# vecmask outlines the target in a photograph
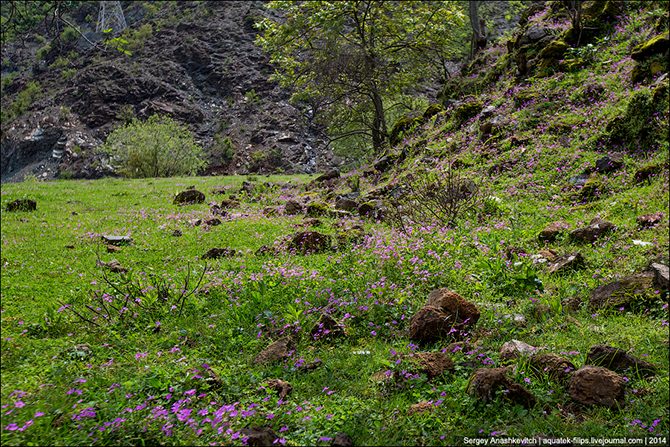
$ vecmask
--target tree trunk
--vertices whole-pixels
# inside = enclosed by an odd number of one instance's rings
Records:
[[[471,44],[471,58],[473,58],[478,51],[486,47],[487,40],[484,20],[479,18],[478,12],[479,0],[469,0],[469,17],[473,33]]]
[[[373,143],[373,149],[376,155],[381,152],[385,144],[387,136],[387,132],[383,102],[380,94],[375,86],[372,90],[371,95],[374,107],[374,115],[372,129],[371,128]]]

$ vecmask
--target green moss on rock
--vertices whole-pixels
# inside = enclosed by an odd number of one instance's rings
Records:
[[[389,137],[389,141],[392,146],[396,145],[401,142],[401,137],[409,131],[423,123],[423,119],[421,117],[417,117],[410,115],[405,115],[397,120],[394,125],[390,133]]]
[[[631,58],[636,61],[643,61],[654,55],[665,53],[670,47],[670,33],[666,32],[666,33],[658,35],[639,45],[634,48],[631,55]]]

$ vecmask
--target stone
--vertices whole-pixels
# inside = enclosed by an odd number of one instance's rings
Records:
[[[610,173],[616,171],[620,169],[624,166],[623,158],[619,155],[613,155],[612,157],[608,156],[605,156],[597,160],[595,164],[595,171],[602,173]]]
[[[315,360],[303,364],[297,367],[298,370],[305,372],[314,370],[318,368],[323,365],[323,361],[320,359],[315,359]]]
[[[241,435],[247,438],[246,445],[252,447],[270,446],[275,445],[278,438],[274,431],[269,427],[254,427],[250,428],[245,428],[240,431]]]
[[[332,169],[324,173],[315,179],[316,182],[322,182],[338,178],[340,177],[340,171],[336,169]]]
[[[454,319],[462,326],[472,326],[476,324],[480,316],[480,312],[474,304],[469,302],[456,293],[446,288],[433,290],[429,295],[426,305],[439,308],[448,314],[453,315]]]
[[[439,340],[456,333],[458,331],[451,332],[454,322],[451,317],[440,309],[432,306],[425,306],[414,315],[410,321],[409,336],[411,340],[417,341],[423,343],[427,343]]]
[[[241,185],[241,187],[239,191],[241,193],[251,194],[254,192],[255,188],[255,184],[252,183],[247,181],[243,181]]]
[[[128,236],[105,235],[102,235],[101,237],[103,241],[107,243],[108,244],[118,246],[131,244],[132,242],[132,238]]]
[[[410,321],[410,339],[423,343],[427,343],[444,338],[450,338],[459,339],[463,336],[466,329],[476,324],[480,315],[479,311],[475,305],[467,301],[454,292],[447,289],[437,289],[430,293],[426,305],[415,314]]]
[[[278,215],[278,211],[276,207],[266,207],[262,209],[262,214],[267,217],[274,217]]]
[[[586,365],[599,366],[604,367],[613,371],[622,373],[627,372],[635,374],[639,374],[646,377],[656,374],[657,369],[653,364],[639,359],[629,354],[621,349],[610,346],[602,345],[595,345],[590,348],[586,358]]]
[[[205,253],[202,257],[202,259],[218,259],[224,257],[233,257],[237,255],[236,250],[228,248],[212,248]]]
[[[337,200],[335,204],[335,208],[339,210],[350,211],[348,212],[354,211],[358,209],[358,205],[356,201],[349,199],[341,198]]]
[[[368,202],[361,204],[358,208],[358,212],[360,217],[365,218],[369,218],[377,220],[381,218],[382,214],[381,209],[376,203],[372,202]]]
[[[501,391],[505,398],[510,400],[527,408],[532,407],[535,403],[535,397],[527,390],[522,386],[512,381],[507,375],[508,368],[503,367],[501,368],[481,368],[476,370],[470,378],[467,390],[468,394],[475,397],[484,402],[489,402],[495,398],[496,392]]]
[[[654,282],[655,286],[664,291],[668,291],[670,287],[670,272],[668,266],[660,263],[651,263],[651,270],[654,274]]]
[[[204,223],[209,226],[216,226],[221,225],[222,221],[218,218],[212,218],[205,220]]]
[[[656,36],[634,47],[630,57],[636,61],[643,61],[656,54],[661,54],[668,51],[670,47],[670,39],[668,31],[664,33]]]
[[[318,227],[322,226],[323,222],[319,219],[315,218],[307,218],[303,220],[303,225],[307,227]]]
[[[641,167],[635,172],[634,177],[634,181],[638,184],[651,181],[655,177],[659,175],[662,171],[662,166],[659,164],[652,164]]]
[[[592,291],[589,298],[590,307],[594,309],[598,309],[628,307],[633,300],[638,298],[647,299],[654,299],[654,285],[655,275],[651,272],[642,272],[644,273],[635,274],[614,282],[600,286]]]
[[[579,253],[574,253],[561,256],[557,258],[549,265],[548,272],[551,274],[560,273],[564,272],[578,269],[583,268],[585,264],[583,256]]]
[[[277,391],[280,399],[284,399],[287,395],[291,393],[293,389],[292,385],[288,382],[278,379],[270,379],[267,383],[268,388]]]
[[[567,359],[556,354],[550,353],[544,353],[540,354],[535,354],[530,357],[529,362],[530,367],[536,374],[549,376],[550,378],[563,381],[567,379],[572,372],[576,369],[574,364]]]
[[[561,221],[557,221],[548,224],[538,235],[538,239],[541,241],[551,242],[555,241],[559,234],[560,234],[570,227],[566,223]]]
[[[349,435],[345,433],[341,432],[336,435],[331,444],[332,447],[353,447],[353,442]]]
[[[121,251],[121,247],[120,247],[113,245],[109,244],[106,246],[106,250],[108,253],[112,253]]]
[[[306,208],[306,216],[311,217],[318,217],[327,216],[331,214],[328,205],[321,203],[318,202],[314,203],[310,203]]]
[[[623,404],[624,400],[625,382],[621,376],[610,370],[602,367],[590,366],[586,366],[574,372],[570,378],[568,385],[568,392],[572,399],[584,405],[598,405],[610,408],[614,408]]]
[[[661,222],[664,215],[661,211],[656,213],[641,215],[636,218],[636,223],[637,221],[638,228],[643,229],[652,228],[657,225]]]
[[[334,337],[338,337],[344,335],[344,326],[341,324],[331,316],[327,314],[322,314],[310,332],[311,336],[315,340]]]
[[[204,203],[205,199],[205,195],[201,192],[197,190],[193,189],[188,189],[177,194],[174,198],[173,203],[181,206],[184,205],[197,204]]]
[[[230,209],[238,207],[240,204],[240,202],[236,200],[228,199],[223,199],[220,205],[221,210],[222,209]]]
[[[289,337],[284,337],[272,343],[256,356],[254,360],[255,364],[263,365],[268,364],[288,358],[294,348],[294,341]]]
[[[429,380],[430,379],[437,377],[445,372],[454,369],[454,364],[447,354],[440,352],[420,352],[409,355],[409,359],[414,363],[415,363],[420,373],[425,373]]]
[[[192,219],[194,220],[190,220],[190,224],[193,226],[200,226],[202,223],[202,219]]]
[[[36,211],[37,205],[37,201],[30,199],[17,199],[7,204],[5,208],[7,212],[12,212],[23,211],[27,212],[32,211]]]
[[[512,360],[516,359],[520,357],[528,357],[537,352],[538,348],[521,341],[513,339],[513,340],[504,343],[501,348],[499,353],[501,360]]]
[[[431,412],[435,409],[435,407],[431,402],[423,401],[418,403],[417,403],[410,406],[408,410],[408,414],[411,415],[416,413],[420,413]]]
[[[182,235],[182,231],[178,229],[175,229],[172,233],[171,235],[174,237],[181,237]]]
[[[303,232],[299,232],[293,235],[289,241],[288,248],[302,254],[308,254],[321,253],[331,249],[331,237],[328,235],[313,231],[307,231]]]
[[[284,214],[289,215],[294,215],[301,214],[303,211],[303,207],[299,202],[292,200],[290,200],[286,202],[284,209]]]
[[[105,262],[98,259],[97,264],[98,266],[108,270],[114,273],[126,273],[128,270],[121,265],[117,260],[113,260],[109,262]]]
[[[615,230],[616,226],[612,223],[595,217],[588,226],[573,230],[570,234],[571,238],[576,241],[586,243],[593,243],[602,236],[610,232]]]

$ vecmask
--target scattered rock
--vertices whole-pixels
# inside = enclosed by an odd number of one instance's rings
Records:
[[[132,238],[128,236],[103,235],[101,237],[103,241],[107,243],[108,244],[118,246],[127,245],[131,243],[132,243]]]
[[[242,193],[252,194],[254,192],[255,188],[255,184],[252,183],[247,181],[243,181],[240,188],[239,192]]]
[[[218,259],[224,257],[233,257],[237,255],[236,250],[228,248],[212,248],[205,253],[202,257],[202,259]]]
[[[181,237],[182,235],[182,231],[178,229],[176,229],[172,232],[172,236],[175,237]]]
[[[425,401],[417,403],[411,405],[408,410],[408,414],[411,415],[417,413],[432,412],[435,408],[433,404],[429,402]]]
[[[32,211],[36,211],[37,204],[36,201],[29,199],[18,199],[11,202],[6,205],[6,211],[9,212],[25,211],[27,212]]]
[[[202,219],[194,219],[190,221],[190,224],[193,226],[200,226],[202,223]]]
[[[322,226],[322,221],[316,218],[307,218],[303,220],[303,225],[307,227],[318,227]]]
[[[469,302],[456,293],[446,288],[433,290],[428,296],[427,305],[436,307],[449,314],[453,315],[454,319],[462,326],[470,326],[476,324],[480,316],[480,312],[474,304]]]
[[[331,249],[331,236],[312,231],[306,231],[294,234],[289,242],[289,249],[294,250],[302,254],[315,253],[321,253]]]
[[[451,317],[440,309],[432,306],[425,306],[414,315],[410,321],[409,335],[411,340],[427,343],[432,342],[456,333],[456,329],[452,331],[454,322]]]
[[[293,388],[291,384],[285,381],[278,379],[271,379],[267,381],[268,388],[275,390],[279,393],[279,399],[283,399],[292,392]]]
[[[516,359],[520,357],[528,357],[532,355],[537,352],[538,348],[521,341],[512,339],[512,340],[504,343],[500,350],[500,356],[501,360],[512,360]]]
[[[267,364],[282,360],[290,356],[290,354],[294,347],[294,341],[289,337],[284,337],[272,343],[260,353],[258,354],[254,360],[254,364]]]
[[[314,370],[321,366],[322,366],[323,363],[321,359],[316,359],[312,361],[305,363],[297,368],[300,369],[298,370],[305,372]]]
[[[361,204],[358,208],[358,212],[360,217],[364,218],[368,218],[376,220],[382,219],[383,215],[382,209],[377,203],[373,202],[368,202]]]
[[[324,313],[321,316],[310,332],[311,336],[315,340],[334,337],[338,337],[344,335],[344,326],[341,324],[331,316]]]
[[[126,273],[127,269],[122,266],[117,260],[113,260],[109,262],[105,262],[98,259],[97,264],[97,265],[110,271],[114,273]]]
[[[306,211],[306,216],[311,217],[316,217],[329,216],[331,213],[329,207],[325,203],[311,203],[307,206]]]
[[[216,226],[221,225],[222,221],[218,218],[210,218],[212,219],[205,220],[204,223],[209,226]]]
[[[559,234],[560,234],[570,226],[566,223],[561,221],[557,221],[548,224],[539,234],[537,238],[541,241],[551,242],[555,241]]]
[[[232,209],[237,207],[240,206],[240,202],[236,200],[228,199],[223,199],[220,205],[221,210],[222,209]]]
[[[343,198],[341,198],[337,200],[335,204],[335,208],[339,210],[350,211],[348,212],[354,211],[358,209],[358,205],[356,201],[349,199]]]
[[[280,251],[277,247],[268,245],[263,245],[254,253],[256,257],[257,256],[276,255],[280,253]]]
[[[420,353],[411,354],[409,357],[413,362],[417,364],[419,371],[426,374],[429,380],[440,375],[449,370],[453,369],[454,364],[447,354],[440,352],[418,352]]]
[[[605,221],[599,218],[594,218],[588,226],[574,230],[570,234],[571,238],[579,242],[585,242],[592,243],[602,236],[612,231],[616,228],[611,222]]]
[[[485,402],[488,402],[494,399],[497,391],[502,391],[503,395],[508,399],[527,408],[532,407],[535,403],[535,399],[533,395],[522,386],[514,382],[506,376],[507,368],[483,368],[477,369],[471,377],[468,384],[467,392],[471,395]]]
[[[114,245],[108,244],[106,247],[106,249],[108,253],[112,253],[121,251],[121,247],[116,246]]]
[[[654,274],[654,283],[660,290],[668,291],[670,287],[670,271],[668,266],[660,263],[651,263],[651,270]]]
[[[543,354],[536,354],[531,356],[529,363],[532,370],[541,375],[546,375],[553,379],[560,380],[564,380],[568,378],[570,374],[576,369],[573,363],[571,363],[568,359],[552,353],[545,353]]]
[[[659,175],[662,171],[662,166],[659,164],[653,164],[651,165],[643,166],[636,171],[634,175],[634,181],[638,184],[650,181],[655,177]]]
[[[623,404],[624,399],[625,381],[621,376],[610,370],[602,367],[590,366],[586,366],[574,372],[570,378],[568,385],[568,391],[572,399],[582,404],[589,405],[598,405],[613,408]]]
[[[331,444],[332,447],[353,447],[353,442],[349,435],[345,433],[341,432],[336,435]]]
[[[585,264],[583,256],[579,253],[574,253],[561,256],[557,258],[549,265],[548,272],[551,274],[584,268]]]
[[[603,345],[593,345],[590,349],[587,355],[586,362],[587,365],[599,366],[604,367],[617,372],[625,372],[630,371],[634,373],[638,373],[646,377],[653,375],[657,372],[657,368],[652,364],[630,355],[623,350],[614,347]]]
[[[270,446],[274,445],[278,437],[270,427],[253,427],[251,428],[243,428],[240,432],[243,436],[247,437],[246,445],[253,447]]]
[[[632,275],[615,282],[600,286],[592,291],[589,300],[590,306],[595,309],[611,308],[628,307],[633,300],[638,298],[647,299],[654,299],[654,283],[655,275],[651,271]]]
[[[217,215],[221,216],[225,216],[227,215],[227,211],[218,205],[214,204],[210,206],[210,213],[215,216]]]
[[[636,46],[631,53],[631,58],[636,61],[643,61],[656,54],[661,54],[668,51],[670,47],[670,39],[667,33],[658,35]]]
[[[315,179],[315,182],[322,182],[338,178],[340,177],[340,171],[336,169],[332,169],[321,175]]]
[[[597,160],[595,164],[595,171],[602,173],[610,173],[618,170],[622,168],[624,164],[623,159],[620,155],[613,155],[612,157],[608,156],[605,156]]]
[[[194,189],[189,189],[179,193],[174,197],[173,204],[181,205],[185,205],[194,204],[204,203],[205,199],[205,195],[201,192]]]
[[[465,329],[474,325],[478,321],[480,314],[475,305],[467,301],[454,292],[447,289],[436,289],[429,294],[427,304],[414,315],[410,321],[410,339],[423,343],[431,342],[446,337],[461,338]]]
[[[303,206],[299,203],[298,202],[293,200],[290,200],[286,202],[284,209],[284,214],[289,215],[297,215],[302,213],[303,211]]]
[[[642,229],[652,228],[661,222],[664,215],[661,211],[656,213],[648,214],[638,216],[636,220],[639,228]]]

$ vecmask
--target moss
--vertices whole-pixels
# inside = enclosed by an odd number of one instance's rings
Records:
[[[661,130],[659,120],[651,119],[655,113],[667,113],[667,110],[662,109],[666,102],[662,100],[663,95],[659,94],[657,103],[654,100],[654,95],[651,90],[644,89],[634,92],[631,96],[624,115],[615,117],[606,127],[606,131],[610,134],[610,143],[615,144],[624,144],[628,145],[630,149],[636,149],[649,150],[655,147],[658,139],[668,133]]]
[[[527,102],[539,99],[540,95],[539,93],[531,90],[525,90],[517,93],[514,97],[514,103],[516,107],[518,107]]]
[[[389,141],[392,146],[396,145],[401,142],[401,137],[409,131],[423,123],[423,119],[421,117],[417,117],[410,115],[405,115],[397,120],[394,125],[390,133],[389,137]]]
[[[564,41],[559,39],[551,42],[540,51],[538,57],[542,59],[560,59],[569,47]]]
[[[440,104],[436,103],[432,103],[427,107],[422,116],[424,120],[426,120],[436,115],[444,110],[443,106]]]
[[[667,32],[663,34],[658,35],[639,45],[634,48],[631,55],[632,60],[643,61],[654,55],[665,53],[670,47],[670,33]]]
[[[307,217],[317,217],[328,216],[330,213],[329,206],[323,203],[317,202],[316,203],[312,203],[307,206],[306,213]]]
[[[461,104],[455,107],[452,114],[452,122],[457,126],[459,126],[468,120],[480,113],[483,108],[483,103],[480,101],[473,98],[467,100]]]
[[[581,201],[591,201],[596,200],[603,194],[605,189],[602,181],[599,176],[593,176],[588,179],[579,192],[578,196]]]

